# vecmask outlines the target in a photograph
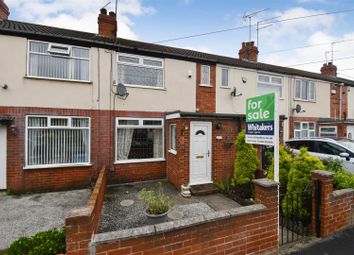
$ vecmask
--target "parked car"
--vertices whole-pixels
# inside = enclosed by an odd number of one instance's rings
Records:
[[[285,142],[286,145],[291,148],[294,153],[298,154],[301,147],[306,147],[309,153],[322,159],[325,158],[329,158],[338,159],[342,161],[345,168],[348,172],[354,173],[354,141],[344,138],[335,138],[314,137],[310,138],[297,138],[291,139]]]

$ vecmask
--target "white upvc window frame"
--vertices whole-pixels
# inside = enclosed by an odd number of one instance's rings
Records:
[[[258,93],[258,86],[259,84],[268,86],[273,87],[275,87],[280,88],[280,92],[279,99],[284,99],[284,80],[282,76],[266,73],[257,73],[257,95]],[[260,80],[260,76],[264,76],[268,77],[269,81],[270,82],[267,82]],[[281,84],[276,83],[272,81],[272,78],[277,78],[281,80]]]
[[[338,130],[337,126],[319,126],[319,136],[322,137],[326,137],[330,138],[333,137],[337,137],[338,133]],[[322,128],[334,128],[335,131],[334,132],[322,131]],[[322,136],[322,134],[334,134],[334,136]]]
[[[118,70],[118,64],[126,65],[131,66],[144,67],[152,69],[156,69],[158,70],[162,69],[162,86],[160,87],[155,87],[146,85],[128,84],[123,84],[128,87],[150,89],[161,90],[165,90],[165,60],[162,58],[151,57],[142,55],[131,54],[125,53],[118,53],[117,51],[116,65],[117,63],[117,70]],[[121,56],[126,57],[137,58],[139,59],[139,63],[135,63],[120,61],[119,58]],[[157,61],[161,61],[161,67],[150,65],[148,65],[144,64],[144,59],[149,60]],[[118,71],[117,72],[117,81],[118,79],[118,75],[119,75]]]
[[[220,87],[223,88],[230,88],[230,69],[226,67],[221,67],[221,80]],[[224,72],[222,71],[226,71],[227,75],[227,82],[226,86],[224,83],[223,85],[223,74]]]
[[[175,155],[177,154],[177,125],[175,124],[170,124],[169,127],[169,148],[168,152],[169,152]],[[173,131],[174,128],[174,133]]]
[[[143,118],[135,117],[116,117],[115,126],[115,153],[114,155],[115,159],[115,164],[137,163],[149,162],[164,161],[165,161],[165,153],[164,149],[165,143],[165,135],[164,119],[162,118],[157,118],[141,117]],[[118,141],[117,132],[118,128],[142,128],[151,129],[155,128],[162,129],[162,157],[158,158],[138,159],[117,160],[117,145]],[[119,125],[119,120],[138,120],[138,125]],[[143,125],[143,120],[154,121],[161,121],[161,125]]]
[[[92,166],[91,159],[91,117],[85,116],[66,116],[44,115],[35,115],[30,114],[25,116],[25,164],[24,169],[30,169],[53,168],[71,167],[84,166]],[[74,163],[51,164],[35,165],[28,165],[28,130],[31,129],[78,129],[82,131],[83,127],[71,127],[72,119],[76,118],[81,118],[88,119],[88,125],[87,129],[89,130],[88,139],[88,162]],[[39,118],[47,117],[47,126],[43,127],[28,127],[28,121],[30,117],[41,117]],[[68,125],[64,126],[59,126],[51,125],[51,119],[68,119]]]
[[[294,121],[293,126],[293,134],[294,138],[308,138],[315,137],[316,135],[316,122],[312,121]],[[302,136],[302,131],[307,131],[307,135],[306,137]],[[300,129],[297,129],[295,128],[296,124],[294,123],[299,123],[300,125]],[[310,129],[310,124],[313,124],[314,129]],[[300,136],[296,136],[296,132],[300,132]],[[304,128],[304,125],[307,125],[307,128]],[[310,132],[313,132],[313,135],[310,135]]]
[[[200,66],[200,84],[198,85],[203,86],[209,87],[213,86],[211,84],[211,69],[210,65],[202,64]],[[202,71],[203,67],[207,67],[208,69],[208,82],[206,83],[201,82],[203,81],[203,73]]]
[[[316,94],[317,96],[316,89],[316,83],[312,80],[300,78],[296,78],[294,81],[293,86],[293,92],[294,94],[293,99],[297,101],[314,102],[316,102]],[[304,85],[304,82],[308,82],[307,99],[302,98],[302,94]],[[299,81],[300,83],[300,97],[297,97],[296,94],[297,82]],[[314,90],[313,93],[313,98],[310,98],[310,88],[312,85]]]
[[[26,77],[39,79],[50,80],[67,81],[83,83],[91,83],[91,59],[90,48],[86,47],[56,43],[52,43],[47,41],[33,40],[27,40],[27,51],[26,72]],[[30,44],[31,42],[46,43],[48,44],[47,52],[48,52],[53,55],[60,56],[67,58],[71,58],[83,60],[87,60],[89,62],[88,67],[89,65],[88,72],[88,80],[69,79],[63,78],[48,77],[44,76],[39,76],[31,75],[30,72],[29,68],[30,60]],[[86,49],[89,51],[88,58],[71,57],[70,55],[72,51],[72,47],[84,49]],[[52,50],[53,46],[65,47],[69,49],[67,51],[65,54]],[[47,54],[39,53],[37,52],[33,52],[33,54],[44,55],[49,55]]]

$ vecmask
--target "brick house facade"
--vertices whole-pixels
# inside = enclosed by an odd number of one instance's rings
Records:
[[[106,164],[108,182],[128,182],[167,178],[178,188],[183,184],[223,181],[232,174],[235,155],[234,141],[244,125],[245,109],[245,99],[257,95],[261,86],[271,86],[282,91],[280,115],[284,116],[281,132],[283,141],[294,135],[293,124],[297,121],[319,121],[325,117],[332,118],[329,98],[330,84],[345,84],[344,92],[348,91],[345,86],[354,86],[354,82],[340,78],[256,62],[258,50],[252,42],[244,44],[239,58],[231,58],[194,51],[123,39],[116,37],[116,14],[101,9],[98,19],[100,34],[95,34],[6,20],[0,22],[0,62],[0,156],[0,188],[20,192],[68,189],[87,186],[96,178],[102,166]],[[318,102],[294,101],[291,91],[297,79],[309,79],[316,82]],[[57,76],[53,70],[58,66],[58,56],[66,61],[59,64],[70,69]],[[295,104],[304,104],[307,115],[294,113]],[[117,95],[118,84],[123,82],[129,94]],[[342,110],[348,112],[350,100],[342,98]],[[72,61],[80,66],[80,70],[73,68]],[[46,64],[41,63],[39,55],[46,59]],[[320,103],[325,105],[325,110],[317,108]],[[268,76],[269,82],[260,81]]]

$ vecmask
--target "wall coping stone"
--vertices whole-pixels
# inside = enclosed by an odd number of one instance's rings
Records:
[[[311,174],[321,175],[320,176],[326,177],[330,177],[334,176],[334,173],[328,171],[322,170],[313,170],[312,169]]]
[[[354,193],[354,189],[350,188],[345,189],[337,190],[333,191],[333,196],[334,198],[346,195],[351,195],[349,194]]]
[[[273,187],[277,187],[279,184],[279,183],[273,180],[266,178],[262,178],[260,179],[256,179],[252,180],[252,183],[259,186],[267,188]]]
[[[268,208],[262,204],[253,205],[226,210],[209,213],[208,214],[194,217],[167,222],[154,225],[150,225],[136,228],[114,231],[105,233],[101,233],[93,235],[90,246],[94,246],[97,244],[101,244],[121,241],[138,238],[138,237],[149,236],[190,227],[192,226],[199,225],[214,221],[226,219],[243,215],[247,214],[251,214],[262,211]]]

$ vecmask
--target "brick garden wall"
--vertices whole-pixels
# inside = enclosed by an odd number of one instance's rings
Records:
[[[129,229],[113,232],[105,233],[101,233],[94,236],[90,245],[90,254],[104,255],[113,254],[137,254],[141,255],[156,254],[174,255],[181,254],[206,254],[210,255],[223,254],[276,254],[278,250],[278,231],[277,227],[278,219],[277,192],[277,184],[270,180],[260,179],[254,182],[255,186],[255,201],[260,204],[212,213],[206,215],[169,222],[133,229]]]
[[[354,225],[354,189],[346,189],[333,191],[333,173],[328,172],[319,170],[314,170],[316,171],[312,171],[312,178],[313,186],[315,186],[315,182],[319,180],[322,184],[321,193],[321,203],[320,207],[321,223],[321,229],[320,233],[321,237],[325,237],[331,234],[343,229]],[[313,212],[312,217],[312,221],[313,233],[315,233],[316,219],[315,210],[316,202],[314,198],[312,208]],[[313,194],[315,194],[315,190],[314,188]]]
[[[90,185],[97,177],[100,166],[105,165],[109,168],[109,182],[126,182],[165,178],[166,174],[165,166],[165,162],[122,164],[114,164],[115,138],[115,117],[121,117],[125,116],[134,117],[163,117],[165,113],[153,112],[133,112],[88,110],[70,109],[46,108],[22,107],[0,107],[0,115],[10,115],[15,117],[14,123],[18,129],[14,135],[8,127],[7,133],[8,144],[7,153],[7,187],[13,192],[31,192],[51,190],[59,190],[84,187]],[[79,116],[91,117],[91,166],[69,167],[34,169],[24,169],[25,163],[25,117],[30,114],[48,115]]]
[[[107,171],[106,167],[103,167],[100,172],[94,188],[91,195],[86,207],[72,210],[69,214],[65,221],[66,239],[66,245],[67,255],[81,255],[88,254],[88,245],[90,241],[93,234],[97,232],[99,224],[100,219],[101,211],[103,204],[107,179]]]

